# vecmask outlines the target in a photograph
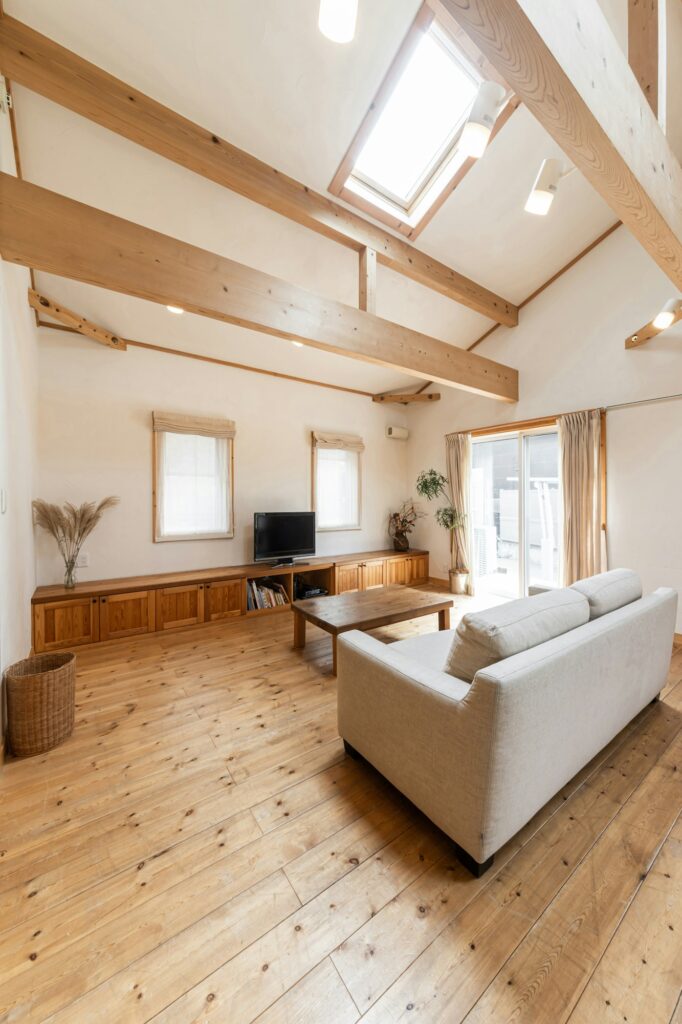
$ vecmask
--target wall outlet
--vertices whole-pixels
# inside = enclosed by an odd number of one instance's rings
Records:
[[[81,551],[78,556],[76,563],[76,568],[84,568],[89,566],[89,555],[87,552]]]

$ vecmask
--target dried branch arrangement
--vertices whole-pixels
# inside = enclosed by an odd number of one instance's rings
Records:
[[[70,588],[75,586],[75,567],[82,545],[98,524],[106,510],[118,504],[119,497],[109,496],[99,502],[86,502],[77,507],[67,502],[63,507],[38,499],[33,501],[34,520],[35,524],[51,534],[55,539],[65,564],[65,575],[64,586]]]

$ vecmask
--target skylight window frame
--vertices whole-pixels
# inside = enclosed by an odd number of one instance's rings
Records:
[[[429,162],[408,196],[404,199],[353,167],[349,175],[386,200],[403,211],[408,218],[419,203],[422,197],[430,188],[434,179],[438,175],[445,163],[449,161],[458,142],[467,119],[469,106]],[[418,42],[429,33],[449,57],[471,81],[476,91],[483,80],[482,74],[460,50],[437,19],[430,17],[428,26],[420,34]],[[400,69],[402,74],[409,61]],[[399,78],[394,81],[394,89],[398,82]]]
[[[408,204],[375,182],[353,171],[357,160],[425,33],[430,31],[435,22],[437,38],[464,72],[476,82],[487,80],[498,81],[507,91],[508,86],[482,54],[461,31],[439,0],[424,0],[332,180],[328,189],[332,194],[410,239],[415,240],[457,185],[477,161],[458,152],[457,145],[465,120],[455,129],[432,162]],[[518,106],[518,99],[508,91],[508,100],[493,129],[493,136]]]

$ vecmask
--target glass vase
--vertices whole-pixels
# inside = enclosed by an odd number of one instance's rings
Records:
[[[67,589],[73,589],[76,585],[76,558],[66,561],[65,565],[64,586]]]

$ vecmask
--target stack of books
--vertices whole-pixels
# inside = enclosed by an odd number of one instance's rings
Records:
[[[276,581],[266,578],[261,580],[247,579],[247,609],[251,610],[271,608],[289,604],[289,598],[283,585]]]

